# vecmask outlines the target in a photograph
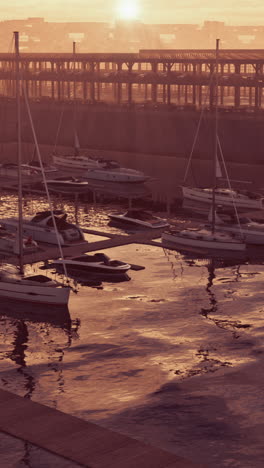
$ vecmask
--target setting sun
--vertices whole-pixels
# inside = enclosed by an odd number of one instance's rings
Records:
[[[137,19],[139,14],[139,7],[137,1],[138,0],[121,0],[117,8],[118,15],[120,19],[130,20]]]

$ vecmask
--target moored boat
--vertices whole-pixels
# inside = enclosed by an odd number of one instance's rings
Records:
[[[223,188],[219,187],[215,189],[215,203],[219,205],[233,207],[234,203],[238,210],[242,208],[255,210],[260,209],[264,209],[264,197],[260,194],[254,192],[242,190],[235,190],[228,188]],[[185,199],[212,204],[213,192],[212,188],[202,188],[194,187],[182,186],[182,190],[184,199]]]
[[[70,288],[43,275],[25,275],[24,266],[23,226],[22,185],[21,142],[21,108],[20,104],[21,86],[19,50],[19,32],[14,33],[15,40],[16,60],[15,59],[16,69],[16,94],[17,126],[17,148],[18,162],[17,166],[18,184],[18,218],[16,221],[15,231],[17,236],[18,257],[19,269],[11,265],[1,265],[0,272],[0,296],[21,302],[51,304],[66,306],[68,302],[70,292]],[[24,88],[24,95],[29,114],[30,121],[33,122],[30,113],[26,94]],[[38,315],[38,307],[33,311]],[[32,126],[33,134],[35,135],[33,124]]]
[[[81,180],[74,177],[58,177],[60,178],[46,180],[46,185],[47,183],[48,188],[54,192],[75,193],[83,193],[88,191],[89,187],[89,182],[87,181]]]
[[[57,237],[56,230],[53,224],[53,219],[51,211],[44,211],[38,212],[33,216],[23,218],[22,228],[23,230],[23,235],[28,237],[31,236],[36,241],[53,244],[57,245],[58,241]],[[53,213],[59,239],[61,245],[70,245],[74,243],[77,244],[86,242],[82,230],[77,225],[67,222],[67,214],[60,210],[54,210]],[[14,218],[4,218],[0,220],[3,227],[9,231],[13,232],[17,231],[19,221],[18,218],[12,217]]]
[[[35,160],[32,160],[27,163],[22,165],[25,169],[29,169],[30,171],[34,171],[34,173],[41,174],[42,170],[42,169],[39,162]],[[43,162],[42,165],[43,169],[45,174],[55,173],[58,172],[58,169],[54,166]]]
[[[208,189],[195,189],[190,188],[188,192],[182,192],[196,195],[196,193],[201,194],[211,206],[212,216],[210,227],[204,226],[196,228],[190,228],[179,231],[175,229],[163,232],[162,237],[162,242],[168,242],[189,248],[202,248],[207,251],[221,251],[225,252],[246,251],[246,243],[240,238],[236,238],[231,234],[226,233],[217,228],[215,216],[216,205],[220,194],[230,200],[234,198],[235,193],[231,188],[227,189],[222,189],[217,187],[217,181],[219,172],[218,151],[219,144],[218,133],[218,63],[219,39],[217,39],[216,44],[215,77],[215,118],[214,141],[213,169],[212,180],[212,187]],[[183,191],[188,189],[183,186]]]
[[[229,213],[223,213],[219,214],[216,210],[215,217],[215,221],[216,225],[221,231],[231,233],[235,235],[241,236],[247,244],[253,244],[264,245],[264,224],[259,222],[252,221],[250,218],[239,216],[238,217],[233,214]],[[212,215],[210,212],[209,217],[210,222]]]
[[[2,163],[4,164],[0,164],[0,177],[6,178],[8,181],[8,179],[17,181],[18,177],[18,165],[14,163]],[[38,173],[37,171],[24,165],[21,165],[21,176],[23,180],[23,182],[30,182],[39,180]]]
[[[142,210],[135,209],[131,209],[124,213],[112,213],[108,215],[110,219],[121,223],[137,225],[145,227],[152,229],[160,229],[168,227],[169,223],[165,220],[156,216],[149,212]]]
[[[237,251],[245,251],[247,245],[239,239],[227,233],[219,231],[212,232],[212,230],[205,227],[202,228],[191,228],[184,230],[175,230],[171,229],[162,233],[162,241],[165,245],[167,241],[168,242],[175,245],[175,247],[180,246],[189,247],[194,248],[192,247],[202,248],[206,250]]]
[[[60,265],[66,265],[68,270],[76,270],[82,273],[89,272],[117,275],[125,274],[131,267],[131,265],[127,263],[123,262],[119,260],[111,259],[103,253],[99,252],[92,255],[85,254],[80,256],[62,259],[54,260],[53,263],[55,266]]]
[[[58,168],[63,169],[72,170],[72,172],[77,171],[84,171],[88,169],[93,169],[102,167],[102,164],[104,160],[95,158],[90,156],[83,155],[78,153],[79,154],[73,155],[70,154],[62,155],[55,154],[52,156],[54,165]]]
[[[19,252],[18,237],[16,233],[11,233],[1,226],[0,227],[0,252],[4,254],[6,253],[10,254],[11,253],[18,254]],[[36,242],[30,237],[26,238],[23,238],[22,246],[23,248],[23,252],[26,253],[31,253],[38,250],[38,246]]]
[[[150,178],[143,173],[143,172],[136,170],[122,167],[114,161],[105,161],[101,167],[93,169],[90,169],[83,173],[83,177],[89,180],[98,180],[111,182],[128,183],[141,183],[145,182]]]
[[[0,297],[9,297],[12,299],[33,303],[61,305],[66,305],[68,302],[70,292],[70,288],[62,284],[43,275],[30,275],[21,277],[13,265],[2,266],[0,273]]]

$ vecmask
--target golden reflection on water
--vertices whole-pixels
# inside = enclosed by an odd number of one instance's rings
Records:
[[[55,324],[8,316],[2,304],[0,327],[0,353],[1,385],[7,389],[86,419],[97,422],[173,451],[180,447],[187,452],[192,439],[192,452],[197,459],[217,459],[217,466],[228,466],[225,462],[230,452],[237,454],[247,443],[254,453],[255,442],[242,428],[250,406],[252,420],[259,418],[260,406],[256,404],[263,387],[262,382],[264,324],[262,287],[264,278],[264,265],[247,264],[240,267],[206,259],[191,258],[172,250],[140,245],[129,245],[107,250],[110,256],[145,266],[144,270],[131,272],[131,281],[116,284],[103,282],[100,290],[80,285],[79,294],[71,296],[69,309],[71,320],[63,324]],[[82,204],[79,215],[81,223],[86,226],[102,226],[110,230],[106,213],[113,207],[90,209]],[[0,207],[0,215],[12,215],[16,212],[15,197],[4,195]],[[41,198],[25,204],[25,212],[32,214],[36,210],[48,208]],[[73,221],[75,214],[73,204],[64,200],[64,206]],[[226,422],[222,430],[216,423],[220,416]],[[241,461],[236,466],[249,468]],[[254,426],[254,435],[259,431]]]

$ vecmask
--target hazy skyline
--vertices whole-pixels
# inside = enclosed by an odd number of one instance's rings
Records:
[[[28,17],[43,17],[47,21],[83,21],[114,22],[120,18],[133,19],[137,19],[145,23],[192,23],[197,24],[207,21],[223,21],[228,24],[264,25],[264,5],[263,0],[233,0],[231,3],[230,0],[191,0],[142,0],[46,0],[45,2],[38,0],[12,0],[12,4],[6,2],[5,5],[0,5],[0,15],[2,21],[12,19],[25,19]]]

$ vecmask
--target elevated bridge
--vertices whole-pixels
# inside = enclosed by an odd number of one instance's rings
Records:
[[[170,106],[199,108],[203,106],[214,107],[216,102],[215,71],[215,50],[167,50],[141,50],[136,53],[21,53],[21,72],[30,98],[39,100],[70,101],[75,98],[84,103],[91,104],[97,103],[146,107]],[[218,80],[218,104],[225,110],[258,111],[263,108],[264,64],[264,49],[254,50],[226,50],[219,51]],[[4,97],[15,97],[15,58],[13,53],[0,53],[0,95]]]

